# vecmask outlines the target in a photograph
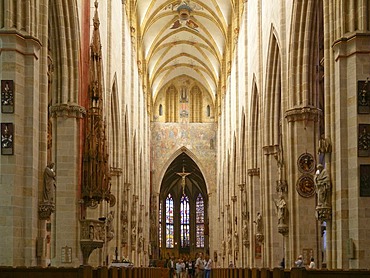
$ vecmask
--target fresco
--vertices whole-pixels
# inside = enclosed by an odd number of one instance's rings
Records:
[[[161,181],[159,175],[165,170],[164,167],[173,154],[181,148],[186,147],[191,153],[195,155],[196,161],[201,165],[198,165],[203,172],[205,178],[208,183],[206,187],[214,186],[216,178],[216,133],[217,123],[186,123],[182,124],[176,123],[152,123],[151,132],[151,154],[154,186],[157,186]]]

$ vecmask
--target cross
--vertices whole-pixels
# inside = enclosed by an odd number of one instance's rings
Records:
[[[180,176],[181,176],[182,180],[181,179],[181,184],[183,191],[183,195],[185,194],[185,190],[186,182],[185,180],[186,176],[190,175],[192,173],[187,173],[184,171],[184,167],[183,165],[182,172],[178,173],[175,173]]]

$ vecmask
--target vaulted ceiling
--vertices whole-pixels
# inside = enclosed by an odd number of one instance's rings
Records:
[[[203,85],[209,92],[214,99],[219,85],[224,54],[228,46],[228,32],[232,17],[234,0],[137,0],[137,19],[140,26],[142,49],[147,68],[148,82],[154,99],[161,88],[179,76],[188,76]]]

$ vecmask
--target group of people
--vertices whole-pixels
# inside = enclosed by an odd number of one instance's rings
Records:
[[[170,270],[170,274],[169,278],[209,278],[212,267],[212,260],[207,253],[204,257],[203,253],[197,253],[194,260],[189,257],[191,256],[185,256],[181,258],[176,259],[173,257],[170,258],[167,263],[167,266]]]
[[[300,254],[295,262],[295,266],[298,267],[305,267],[303,259],[303,256],[301,255]],[[309,266],[307,267],[310,269],[315,269],[316,267],[316,265],[313,257],[311,257]]]

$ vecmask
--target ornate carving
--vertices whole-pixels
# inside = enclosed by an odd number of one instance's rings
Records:
[[[288,225],[284,224],[282,225],[278,225],[278,232],[284,236],[288,235],[289,231],[289,229]]]
[[[53,203],[47,202],[43,202],[39,204],[39,211],[38,209],[39,215],[39,219],[42,220],[49,220],[51,215],[51,214],[55,212],[55,204]]]
[[[284,193],[288,192],[288,185],[286,180],[280,180],[276,181],[276,191],[279,193]]]
[[[89,219],[80,220],[81,229],[80,236],[80,245],[83,256],[83,264],[87,266],[89,257],[93,250],[97,248],[101,248],[104,244],[104,225],[105,225],[104,221]]]
[[[321,221],[322,222],[326,221],[331,220],[332,216],[332,208],[328,207],[317,207],[316,210],[316,216],[317,220]]]
[[[99,202],[103,200],[109,201],[110,193],[110,169],[108,161],[108,147],[106,133],[106,125],[104,121],[103,104],[102,66],[101,56],[102,57],[99,27],[100,26],[97,9],[98,4],[95,0],[95,12],[93,20],[94,27],[92,37],[92,41],[90,45],[90,66],[88,100],[88,105],[85,129],[85,135],[83,155],[82,188],[82,197],[86,203],[92,200]]]
[[[294,108],[286,111],[285,116],[288,121],[288,122],[301,121],[312,121],[317,122],[319,118],[322,114],[322,112],[320,109],[313,107],[297,107],[299,108]]]
[[[58,118],[56,117],[76,118],[82,118],[86,115],[86,111],[85,108],[76,104],[57,104],[49,107],[49,111],[51,115],[51,117]]]
[[[260,168],[250,168],[252,169],[248,169],[247,172],[249,176],[259,176],[260,174]]]

